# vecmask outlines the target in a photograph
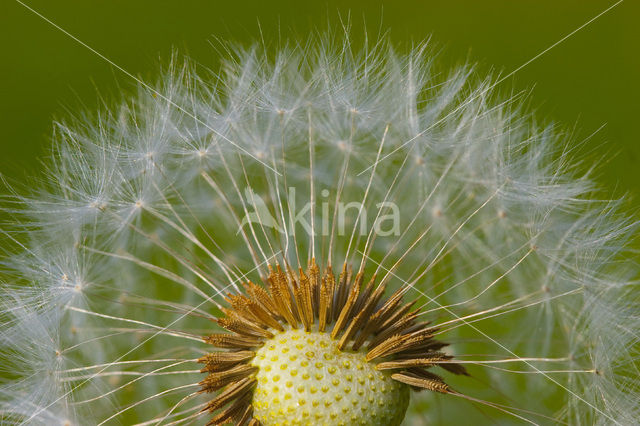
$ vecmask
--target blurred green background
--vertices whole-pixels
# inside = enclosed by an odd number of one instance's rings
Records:
[[[389,30],[393,41],[405,46],[429,36],[442,51],[440,60],[445,66],[467,61],[480,62],[479,72],[497,70],[508,74],[612,5],[616,1],[576,0],[483,0],[413,1],[399,0],[328,1],[260,0],[227,2],[196,0],[23,0],[30,6],[128,71],[151,82],[158,76],[159,64],[165,63],[175,48],[205,66],[215,67],[217,58],[210,42],[216,38],[248,43],[259,38],[261,30],[266,39],[301,38],[312,29],[338,23],[339,14],[345,19],[350,14],[356,34],[362,34],[363,20],[371,35]],[[519,71],[500,85],[502,92],[534,89],[529,101],[541,119],[554,121],[575,132],[574,141],[578,143],[604,124],[604,128],[585,143],[580,155],[587,155],[587,166],[600,162],[598,178],[610,193],[618,195],[628,192],[635,196],[634,206],[639,207],[640,181],[638,125],[640,109],[640,1],[626,0]],[[0,173],[11,180],[20,181],[21,177],[37,173],[38,159],[47,155],[53,119],[68,116],[70,112],[95,109],[100,100],[117,100],[121,91],[133,91],[134,81],[14,0],[1,0],[0,5],[0,37],[2,44],[0,75]]]

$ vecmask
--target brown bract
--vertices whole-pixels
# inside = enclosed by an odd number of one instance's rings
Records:
[[[283,270],[279,265],[269,268],[270,273],[264,287],[250,282],[244,284],[246,295],[228,294],[226,300],[231,307],[222,310],[225,317],[216,320],[219,325],[230,332],[204,336],[204,341],[223,350],[211,352],[198,360],[206,366],[202,370],[208,376],[200,382],[203,392],[219,392],[203,409],[216,414],[207,424],[214,425],[232,422],[238,425],[259,425],[259,421],[253,418],[253,392],[257,383],[255,377],[258,368],[249,364],[255,355],[254,351],[278,333],[290,328],[330,333],[331,338],[338,341],[338,348],[343,351],[365,351],[367,362],[375,363],[378,370],[393,370],[391,378],[419,390],[423,389],[443,393],[454,393],[442,377],[429,371],[430,367],[437,366],[455,374],[469,375],[461,364],[448,362],[452,357],[439,351],[448,344],[434,339],[434,334],[438,329],[427,322],[417,322],[419,310],[412,310],[414,302],[403,303],[404,289],[398,289],[388,299],[383,299],[386,283],[376,284],[375,275],[364,285],[364,274],[360,272],[354,275],[345,263],[337,280],[329,266],[322,274],[313,259],[306,273],[300,268],[297,273],[288,266]]]

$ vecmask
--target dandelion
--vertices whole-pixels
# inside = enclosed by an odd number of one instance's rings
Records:
[[[10,424],[282,424],[426,424],[431,423],[634,424],[640,416],[639,295],[628,244],[637,225],[621,213],[621,201],[605,201],[571,156],[566,137],[556,127],[537,124],[518,95],[503,99],[494,89],[495,79],[479,79],[470,65],[441,73],[426,43],[405,54],[395,52],[386,39],[355,49],[349,36],[313,36],[307,44],[279,48],[275,55],[260,47],[227,49],[229,56],[218,72],[201,73],[175,60],[153,90],[141,84],[138,95],[96,115],[55,124],[55,150],[43,180],[26,195],[5,196],[4,209],[13,218],[2,226],[5,245],[0,338],[0,420]]]

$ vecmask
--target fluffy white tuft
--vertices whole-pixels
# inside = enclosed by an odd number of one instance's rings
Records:
[[[407,295],[425,309],[424,319],[440,325],[453,353],[467,364],[472,376],[452,379],[454,389],[485,403],[424,393],[413,402],[411,413],[424,422],[471,423],[503,422],[633,424],[640,416],[640,377],[639,370],[640,302],[635,267],[628,259],[627,244],[637,225],[620,214],[619,202],[602,201],[588,177],[580,173],[558,128],[537,124],[518,97],[503,99],[493,91],[494,79],[479,79],[470,66],[443,73],[434,68],[432,51],[423,44],[406,54],[396,53],[385,40],[356,50],[347,37],[314,37],[303,46],[281,47],[273,56],[256,47],[246,50],[234,48],[219,72],[196,75],[191,65],[172,65],[153,92],[141,86],[138,96],[96,116],[56,125],[54,152],[41,187],[30,195],[9,197],[4,206],[16,218],[6,232],[10,255],[4,260],[6,283],[2,288],[0,419],[6,423],[79,424],[191,421],[198,418],[204,397],[196,393],[201,375],[193,361],[208,350],[198,337],[213,331],[223,296],[248,279],[258,283],[271,262],[305,267],[312,256],[338,273],[344,261],[388,281],[391,287],[410,286]]]

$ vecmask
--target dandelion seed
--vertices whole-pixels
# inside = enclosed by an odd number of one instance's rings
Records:
[[[572,165],[561,129],[537,124],[518,98],[502,99],[491,91],[492,79],[480,80],[469,66],[437,73],[430,49],[424,44],[405,54],[396,53],[385,39],[356,49],[346,36],[315,36],[305,46],[281,47],[276,54],[229,47],[230,56],[219,72],[198,76],[190,66],[173,63],[153,94],[145,88],[118,109],[56,127],[56,149],[46,174],[49,181],[36,192],[5,197],[4,208],[14,219],[5,226],[0,344],[0,422],[14,424],[265,424],[396,424],[416,421],[459,424],[507,423],[634,424],[640,416],[639,292],[627,242],[636,234],[637,224],[620,213],[622,201],[602,201],[591,181]]]

